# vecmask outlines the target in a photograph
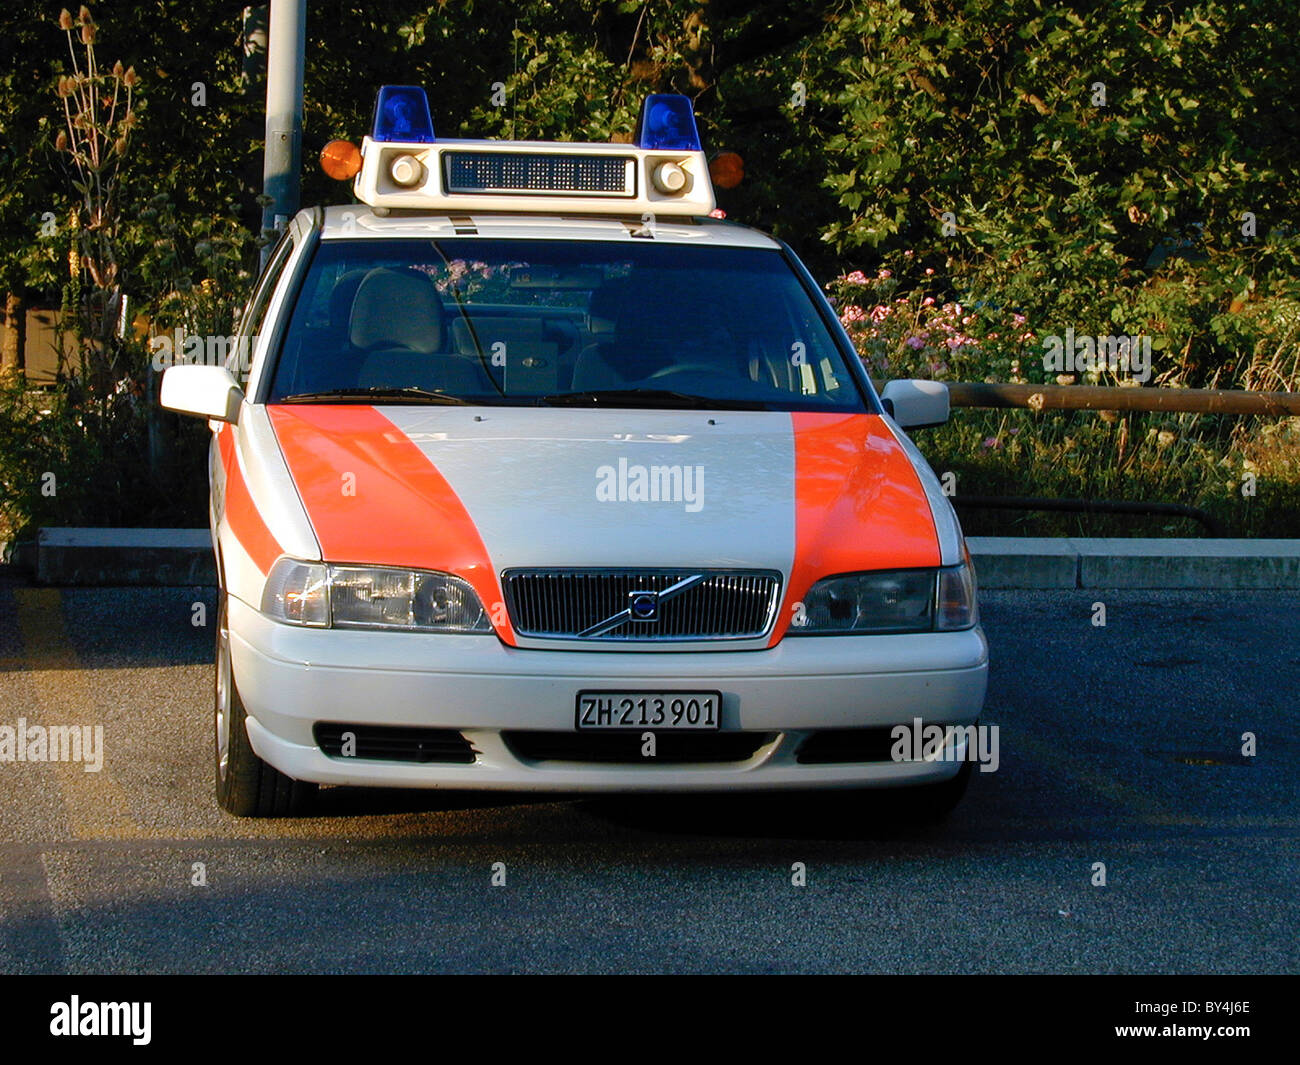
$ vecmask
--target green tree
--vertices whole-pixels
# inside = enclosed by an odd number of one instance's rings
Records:
[[[833,168],[828,182],[845,210],[824,236],[844,253],[870,249],[887,258],[914,249],[913,269],[937,267],[960,298],[1023,310],[1043,334],[1074,324],[1096,333],[1144,328],[1167,348],[1166,372],[1201,384],[1225,369],[1221,343],[1233,329],[1224,318],[1252,297],[1294,295],[1299,253],[1294,222],[1300,213],[1300,127],[1293,98],[1300,71],[1291,42],[1300,30],[1300,8],[1273,0],[1186,3],[1126,0],[1105,7],[1040,0],[880,0],[847,6],[826,39],[841,86],[826,97],[841,113],[840,130],[824,144]]]

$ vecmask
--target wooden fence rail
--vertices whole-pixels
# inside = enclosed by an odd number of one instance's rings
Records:
[[[1153,411],[1285,417],[1300,414],[1300,393],[1231,390],[1096,386],[950,382],[948,388],[952,407],[1075,410]]]

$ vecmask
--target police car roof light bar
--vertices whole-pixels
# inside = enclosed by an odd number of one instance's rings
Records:
[[[358,199],[371,207],[431,211],[486,211],[554,216],[566,213],[609,214],[644,219],[648,216],[704,217],[716,208],[708,162],[701,147],[689,97],[675,94],[653,94],[644,102],[634,143],[526,142],[491,140],[435,139],[427,95],[419,86],[384,85],[377,97],[372,134],[360,146],[360,169],[352,171],[351,153],[330,152],[331,171],[341,177],[354,172],[353,190]]]

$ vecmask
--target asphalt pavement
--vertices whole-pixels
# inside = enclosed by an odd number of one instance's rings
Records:
[[[103,726],[103,769],[89,774],[80,763],[0,762],[0,972],[1029,972],[1224,973],[1300,971],[1300,647],[1300,593],[1109,591],[986,592],[982,603],[993,656],[986,722],[1000,728],[999,770],[976,775],[966,799],[943,826],[918,829],[851,795],[530,800],[526,797],[333,789],[322,794],[322,817],[248,822],[221,813],[212,799],[209,707],[214,600],[210,588],[34,588],[0,572],[0,726],[27,722]],[[1255,755],[1242,755],[1244,733],[1254,734]],[[806,869],[806,885],[792,884],[796,862]]]

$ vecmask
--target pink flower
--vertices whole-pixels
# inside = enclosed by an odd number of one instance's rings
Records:
[[[845,276],[843,279],[846,283],[862,285],[869,281],[861,270],[856,270]]]
[[[933,297],[926,297],[922,302],[922,306],[928,307],[933,305],[935,301]]]
[[[983,440],[981,447],[984,449],[996,449],[1001,447],[1000,441],[995,437],[988,437]]]
[[[934,274],[934,268],[926,268],[925,272],[926,276],[930,276]]]
[[[841,322],[846,325],[855,322],[863,320],[866,315],[862,308],[856,305],[850,305],[844,309],[840,316]]]
[[[906,344],[915,350],[918,350],[924,346],[924,341],[918,336],[907,337]]]
[[[889,279],[892,275],[892,271],[883,268],[878,271],[878,277],[882,279]]]

